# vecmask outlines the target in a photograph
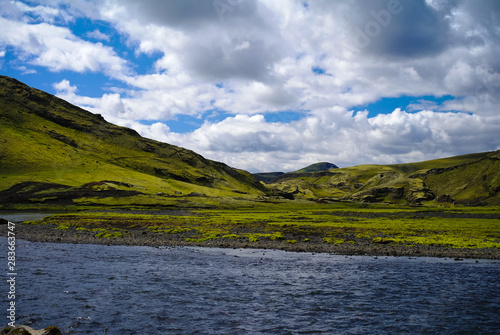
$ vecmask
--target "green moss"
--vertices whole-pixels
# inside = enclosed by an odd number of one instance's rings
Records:
[[[233,234],[226,234],[228,235],[223,235],[222,238],[225,239],[241,239],[242,237],[241,235]]]
[[[250,242],[258,242],[259,238],[259,236],[258,236],[259,234],[248,234],[247,236]]]
[[[346,242],[344,239],[342,239],[331,237],[325,237],[321,239],[324,243],[338,245],[338,244],[342,244]]]
[[[434,245],[442,247],[463,248],[486,248],[497,249],[500,245],[500,221],[496,215],[500,214],[500,210],[495,207],[431,207],[421,208],[385,205],[334,204],[324,205],[309,203],[292,203],[287,202],[276,205],[265,204],[259,207],[192,211],[187,215],[151,215],[124,213],[84,213],[60,214],[48,217],[40,222],[63,227],[84,227],[103,237],[114,232],[126,234],[124,230],[133,227],[139,229],[143,228],[155,234],[181,234],[180,238],[190,242],[201,242],[213,240],[236,238],[256,242],[264,240],[286,243],[291,240],[304,241],[316,240],[318,236],[323,237],[323,243],[332,244],[353,243],[358,240],[365,240],[364,243],[387,241],[405,246],[418,245]]]
[[[272,240],[283,240],[284,238],[284,236],[282,232],[276,232],[272,234],[271,233],[270,238]]]

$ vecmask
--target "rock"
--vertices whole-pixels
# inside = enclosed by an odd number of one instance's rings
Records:
[[[455,201],[452,196],[447,194],[444,194],[439,196],[434,199],[435,202],[444,203],[453,203]]]
[[[36,330],[32,328],[27,326],[20,325],[15,327],[8,326],[3,329],[0,333],[0,335],[62,335],[61,331],[56,327],[54,326],[50,326],[40,330]]]
[[[0,219],[0,225],[4,225],[8,224],[8,220],[1,218]]]

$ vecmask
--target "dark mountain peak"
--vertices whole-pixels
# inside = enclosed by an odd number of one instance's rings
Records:
[[[332,169],[336,169],[339,167],[334,164],[327,162],[320,162],[318,163],[312,164],[306,167],[296,171],[296,173],[302,173],[315,172],[326,171]]]

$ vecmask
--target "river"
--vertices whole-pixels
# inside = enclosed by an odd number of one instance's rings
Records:
[[[16,323],[38,328],[56,325],[66,334],[345,334],[495,334],[500,328],[500,265],[499,261],[425,258],[360,257],[264,250],[197,248],[190,247],[166,248],[38,243],[16,240]],[[7,309],[7,284],[2,280],[2,311]],[[7,238],[1,237],[0,253],[7,255]]]

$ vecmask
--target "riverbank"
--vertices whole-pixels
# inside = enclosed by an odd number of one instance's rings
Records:
[[[299,240],[269,239],[263,239],[252,241],[237,238],[223,237],[216,239],[189,241],[181,234],[166,234],[153,231],[147,228],[131,228],[123,235],[112,237],[99,237],[99,233],[91,230],[85,230],[72,227],[65,229],[56,229],[61,226],[50,224],[16,224],[16,238],[36,242],[87,244],[161,247],[192,246],[227,248],[242,248],[273,249],[300,252],[328,253],[342,255],[398,256],[417,257],[429,257],[452,258],[459,260],[464,258],[475,259],[500,259],[500,248],[454,248],[436,245],[428,245],[418,244],[410,246],[400,243],[382,240],[378,242],[364,238],[355,238],[349,243],[327,243],[323,240],[312,237]]]

